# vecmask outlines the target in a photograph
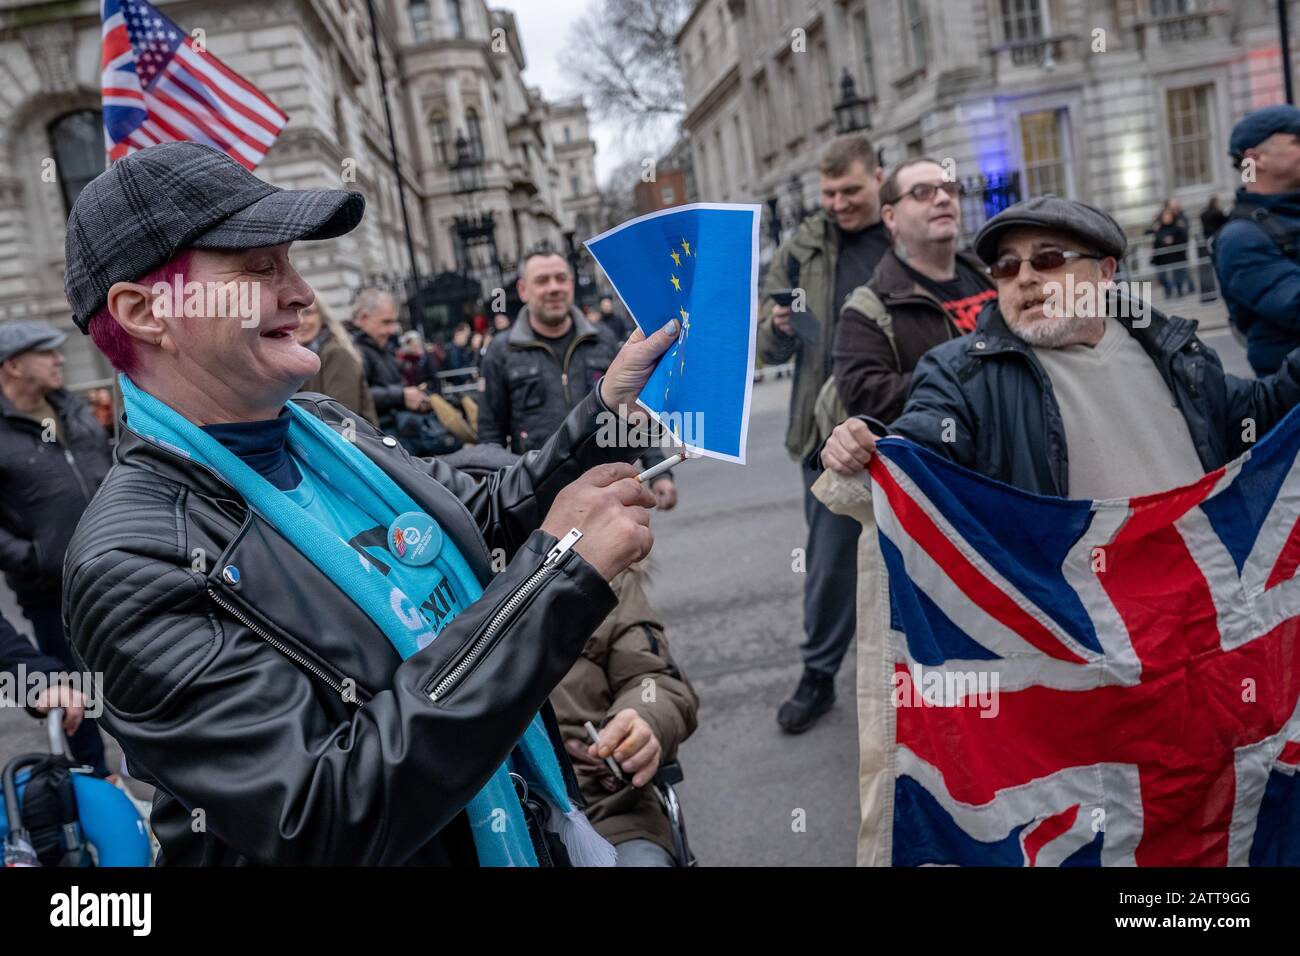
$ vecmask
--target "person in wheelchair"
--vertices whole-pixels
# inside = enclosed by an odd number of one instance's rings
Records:
[[[669,818],[677,812],[671,787],[655,779],[661,768],[674,762],[677,748],[697,727],[698,698],[689,681],[673,661],[662,627],[644,592],[645,563],[629,568],[610,582],[619,603],[587,642],[579,659],[550,696],[585,801],[587,817],[604,838],[617,848],[617,866],[686,866],[689,855],[680,821]],[[589,721],[598,728],[599,744],[590,744],[585,725]],[[620,782],[604,760],[611,756],[626,778]]]

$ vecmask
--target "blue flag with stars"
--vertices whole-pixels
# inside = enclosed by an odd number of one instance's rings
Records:
[[[661,359],[637,401],[690,452],[744,464],[755,353],[760,205],[701,204],[670,208],[634,219],[585,242],[638,326],[648,336],[676,318],[682,327],[677,340]]]

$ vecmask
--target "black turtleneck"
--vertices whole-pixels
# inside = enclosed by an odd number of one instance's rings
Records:
[[[292,490],[301,482],[301,474],[288,451],[287,432],[291,421],[289,408],[284,408],[276,419],[203,426],[203,430],[282,491]]]

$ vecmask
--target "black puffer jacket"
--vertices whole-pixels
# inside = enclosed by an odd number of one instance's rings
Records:
[[[326,396],[302,394],[294,400],[336,429],[353,420],[356,445],[390,475],[456,542],[485,588],[485,595],[444,628],[436,640],[405,662],[360,608],[211,472],[125,429],[113,469],[78,527],[67,555],[64,615],[74,650],[87,669],[104,675],[105,727],[121,742],[133,774],[157,787],[151,822],[168,864],[475,864],[476,857],[463,808],[514,746],[534,714],[541,710],[563,755],[547,696],[571,667],[591,634],[616,603],[610,586],[573,549],[547,562],[556,540],[538,528],[557,493],[591,466],[631,456],[595,442],[601,399],[589,395],[545,447],[480,483],[436,460],[416,460]],[[434,702],[429,691],[465,660],[472,662]],[[494,578],[488,549],[501,549],[509,562]]]
[[[0,527],[0,568],[20,601],[58,601],[64,553],[77,522],[110,468],[111,456],[107,433],[84,401],[61,389],[46,396],[62,421],[66,443],[44,441],[42,425],[17,411],[0,394]]]
[[[1061,414],[1048,377],[1029,346],[1010,332],[995,301],[982,311],[974,334],[932,348],[918,363],[903,414],[889,426],[862,415],[878,434],[896,434],[914,441],[966,467],[1033,493],[1068,497],[1068,452]],[[1225,464],[1249,448],[1247,420],[1251,420],[1258,440],[1300,401],[1300,349],[1292,351],[1277,374],[1264,379],[1244,379],[1225,373],[1217,354],[1196,338],[1196,322],[1152,309],[1148,327],[1135,328],[1131,319],[1119,319],[1148,353],[1171,391],[1186,422],[1201,463],[1207,472]]]
[[[395,432],[395,413],[406,408],[404,395],[405,379],[391,343],[386,347],[382,347],[368,334],[359,331],[354,334],[353,339],[362,358],[366,381],[375,405],[381,431]]]

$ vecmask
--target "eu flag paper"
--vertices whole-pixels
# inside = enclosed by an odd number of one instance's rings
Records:
[[[760,205],[694,204],[664,210],[631,220],[584,243],[643,332],[650,335],[675,318],[682,324],[679,337],[657,366],[637,401],[691,452],[744,464],[755,351]]]

